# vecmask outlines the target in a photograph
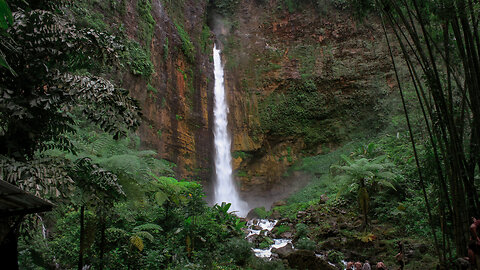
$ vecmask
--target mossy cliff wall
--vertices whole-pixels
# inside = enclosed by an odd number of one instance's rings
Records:
[[[153,74],[148,78],[130,73],[123,73],[123,85],[140,102],[143,114],[143,120],[139,132],[142,143],[145,147],[156,150],[162,158],[172,161],[177,165],[176,170],[178,178],[209,179],[211,174],[212,141],[213,97],[213,64],[210,59],[212,43],[211,33],[206,26],[207,0],[168,1],[152,0],[140,0],[136,1],[126,1],[126,12],[121,19],[128,37],[139,42],[147,51],[153,64]],[[143,12],[140,5],[147,5]]]
[[[212,27],[223,44],[226,69],[225,75],[230,107],[230,125],[233,137],[234,168],[244,191],[263,186],[267,188],[284,176],[288,168],[302,156],[327,152],[357,136],[367,136],[381,130],[388,119],[391,104],[394,100],[394,90],[395,82],[387,49],[383,42],[384,36],[379,19],[374,16],[363,18],[354,17],[350,11],[332,1],[317,1],[316,5],[308,3],[289,6],[287,1],[270,1],[242,0],[230,14],[219,14],[210,16],[210,23],[222,25],[222,27]]]
[[[118,28],[131,40],[136,40],[139,44],[131,50],[132,61],[127,62],[132,72],[118,71],[117,77],[140,103],[143,111],[143,123],[139,130],[142,143],[145,147],[156,149],[160,156],[177,164],[176,170],[179,178],[192,178],[207,181],[212,178],[213,158],[213,67],[211,51],[215,34],[223,50],[227,94],[230,107],[229,125],[232,135],[232,149],[237,178],[241,180],[242,191],[261,186],[266,188],[284,176],[288,168],[301,157],[327,152],[357,136],[367,136],[381,130],[388,118],[394,99],[395,82],[379,19],[372,16],[362,18],[354,17],[349,9],[333,0],[317,1],[251,0],[169,0],[106,1],[82,0],[96,6],[96,11],[85,17],[89,24],[101,28],[103,16],[112,29]]]

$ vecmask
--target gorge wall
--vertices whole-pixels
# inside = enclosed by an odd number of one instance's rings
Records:
[[[356,136],[367,136],[381,130],[389,113],[389,107],[393,101],[395,82],[379,19],[373,16],[366,18],[355,17],[347,7],[335,0],[315,1],[251,0],[180,0],[138,0],[125,2],[125,13],[115,19],[119,25],[124,25],[128,37],[141,43],[149,52],[155,70],[150,78],[130,73],[120,73],[122,84],[141,103],[143,120],[139,133],[143,146],[156,150],[161,157],[177,164],[177,177],[208,181],[212,178],[213,154],[212,124],[213,120],[213,62],[211,53],[214,37],[220,41],[225,65],[225,76],[230,108],[229,123],[232,135],[234,166],[243,191],[262,188],[268,189],[284,176],[289,167],[303,156],[326,153]],[[153,28],[150,39],[143,36],[146,21]],[[150,4],[147,9],[152,18],[147,20],[140,7],[145,3]]]
[[[121,1],[124,5],[124,12],[113,17],[117,24],[123,27],[129,39],[137,41],[149,52],[154,71],[150,77],[119,71],[119,75],[123,87],[129,90],[132,96],[140,102],[143,115],[142,123],[138,131],[142,147],[156,150],[160,157],[176,164],[175,171],[179,179],[187,178],[199,180],[211,179],[212,159],[213,83],[213,63],[211,59],[212,35],[206,26],[207,0],[162,1],[158,0],[138,0],[136,1]],[[107,11],[101,11],[104,15]]]
[[[223,42],[226,62],[226,82],[229,95],[230,117],[233,139],[234,168],[244,191],[262,188],[268,190],[282,178],[290,166],[303,156],[325,153],[357,136],[368,136],[381,130],[388,120],[396,82],[392,73],[388,50],[383,43],[384,35],[379,17],[358,18],[342,5],[334,4],[339,1],[298,1],[304,4],[287,5],[293,1],[266,1],[242,0],[230,15],[212,15],[211,24],[220,23],[224,28],[212,28]]]

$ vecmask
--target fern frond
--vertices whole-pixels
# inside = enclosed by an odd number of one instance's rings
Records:
[[[140,251],[140,252],[143,251],[144,247],[144,244],[142,239],[137,235],[132,235],[130,239],[130,243]]]
[[[155,241],[154,240],[154,236],[148,232],[146,231],[139,231],[135,233],[135,235],[143,239],[146,239],[150,241],[151,242]]]
[[[159,225],[151,223],[148,223],[144,224],[137,226],[133,228],[133,232],[145,231],[149,231],[157,233],[163,231],[163,228]]]

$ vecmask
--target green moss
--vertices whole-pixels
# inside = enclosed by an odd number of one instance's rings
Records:
[[[265,249],[269,247],[270,245],[274,244],[274,242],[271,238],[267,237],[259,244],[259,248],[261,249]]]
[[[274,233],[281,234],[285,232],[290,231],[290,227],[286,225],[281,225],[276,227],[275,227],[274,231],[276,232]]]
[[[316,69],[317,55],[323,55],[320,53],[323,48],[317,44],[313,45],[305,44],[301,44],[301,45],[294,47],[289,55],[292,58],[299,60],[300,64],[299,70],[302,78],[307,79],[311,78],[315,74],[313,73]],[[328,48],[324,54],[324,58],[330,56]],[[331,52],[331,47],[330,50]]]
[[[238,39],[232,35],[229,35],[224,43],[224,48],[223,53],[224,53],[226,57],[226,61],[225,66],[227,69],[232,70],[238,67],[239,63],[239,58],[238,60],[239,55],[237,53],[240,48],[240,44]]]
[[[140,40],[144,46],[147,51],[150,52],[150,45],[153,37],[154,31],[155,21],[151,13],[152,6],[151,5],[151,0],[138,0],[137,5],[137,10],[139,18],[138,25],[138,36]]]
[[[291,163],[292,161],[293,163],[292,152],[290,145],[288,148],[287,146],[287,161]]]
[[[246,177],[248,176],[247,172],[242,170],[238,170],[236,173],[237,176],[240,177]]]
[[[195,58],[195,49],[193,44],[188,33],[185,30],[182,24],[176,23],[175,23],[178,33],[182,41],[182,50],[184,54],[190,62],[194,62]]]
[[[263,219],[268,217],[269,215],[268,211],[265,210],[265,207],[258,207],[260,208],[255,208],[254,211],[259,217],[259,218]]]
[[[289,88],[287,93],[275,93],[260,103],[260,115],[261,127],[263,131],[275,136],[283,137],[288,136],[300,136],[304,138],[305,142],[308,146],[314,146],[324,141],[335,139],[338,135],[335,129],[335,124],[329,117],[326,102],[326,97],[321,93],[316,90],[315,83],[307,80],[302,83],[292,84]],[[292,161],[291,154],[288,162]]]
[[[200,36],[200,45],[203,52],[203,53],[207,53],[210,49],[211,40],[210,39],[211,35],[211,31],[209,27],[206,25],[204,25]]]
[[[105,15],[98,11],[98,9],[105,10],[109,10],[108,4],[104,3],[100,3],[96,1],[88,0],[82,0],[84,1],[79,1],[72,5],[71,9],[75,16],[75,19],[77,26],[82,27],[88,28],[92,28],[98,31],[105,31],[109,30],[109,26],[105,21]]]
[[[224,15],[232,15],[235,11],[238,5],[239,1],[240,0],[217,0],[215,1],[211,1],[218,12]]]
[[[251,154],[245,153],[247,152],[240,151],[236,151],[232,153],[232,157],[235,158],[239,158],[246,159],[251,157]]]
[[[149,53],[145,49],[141,47],[139,43],[135,41],[127,41],[124,52],[120,54],[120,58],[122,63],[127,65],[130,69],[132,73],[136,75],[140,75],[145,78],[149,78],[154,71],[154,67],[151,61]]]
[[[194,87],[194,73],[192,68],[189,68],[185,71],[183,70],[179,67],[177,67],[177,71],[178,71],[182,74],[187,87],[187,92],[186,94],[187,102],[191,110],[193,110],[193,102],[195,90]]]
[[[147,91],[155,93],[158,93],[158,90],[149,83],[147,85]]]
[[[316,243],[307,237],[303,237],[299,239],[296,244],[295,247],[299,249],[310,250],[315,250],[316,246]]]

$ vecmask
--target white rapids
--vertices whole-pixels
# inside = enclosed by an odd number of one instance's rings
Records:
[[[259,235],[263,232],[265,236],[274,228],[278,221],[277,220],[259,219],[254,219],[247,222],[248,232],[247,238],[252,235]],[[272,255],[272,251],[271,253],[272,248],[281,248],[285,246],[289,243],[292,244],[292,239],[271,239],[275,242],[266,249],[261,249],[253,248],[256,257],[266,258],[270,258]],[[262,228],[259,231],[258,228],[258,227]],[[255,226],[257,229],[254,229]]]
[[[215,162],[216,178],[214,192],[214,202],[217,204],[221,204],[222,202],[231,203],[230,210],[237,214],[238,216],[245,217],[248,212],[248,204],[240,199],[232,174],[231,138],[227,128],[228,124],[228,107],[225,95],[224,78],[224,73],[223,66],[220,55],[220,51],[215,44],[213,49],[214,61],[214,72],[215,78],[214,95],[215,99],[214,112],[214,134],[215,156]]]

